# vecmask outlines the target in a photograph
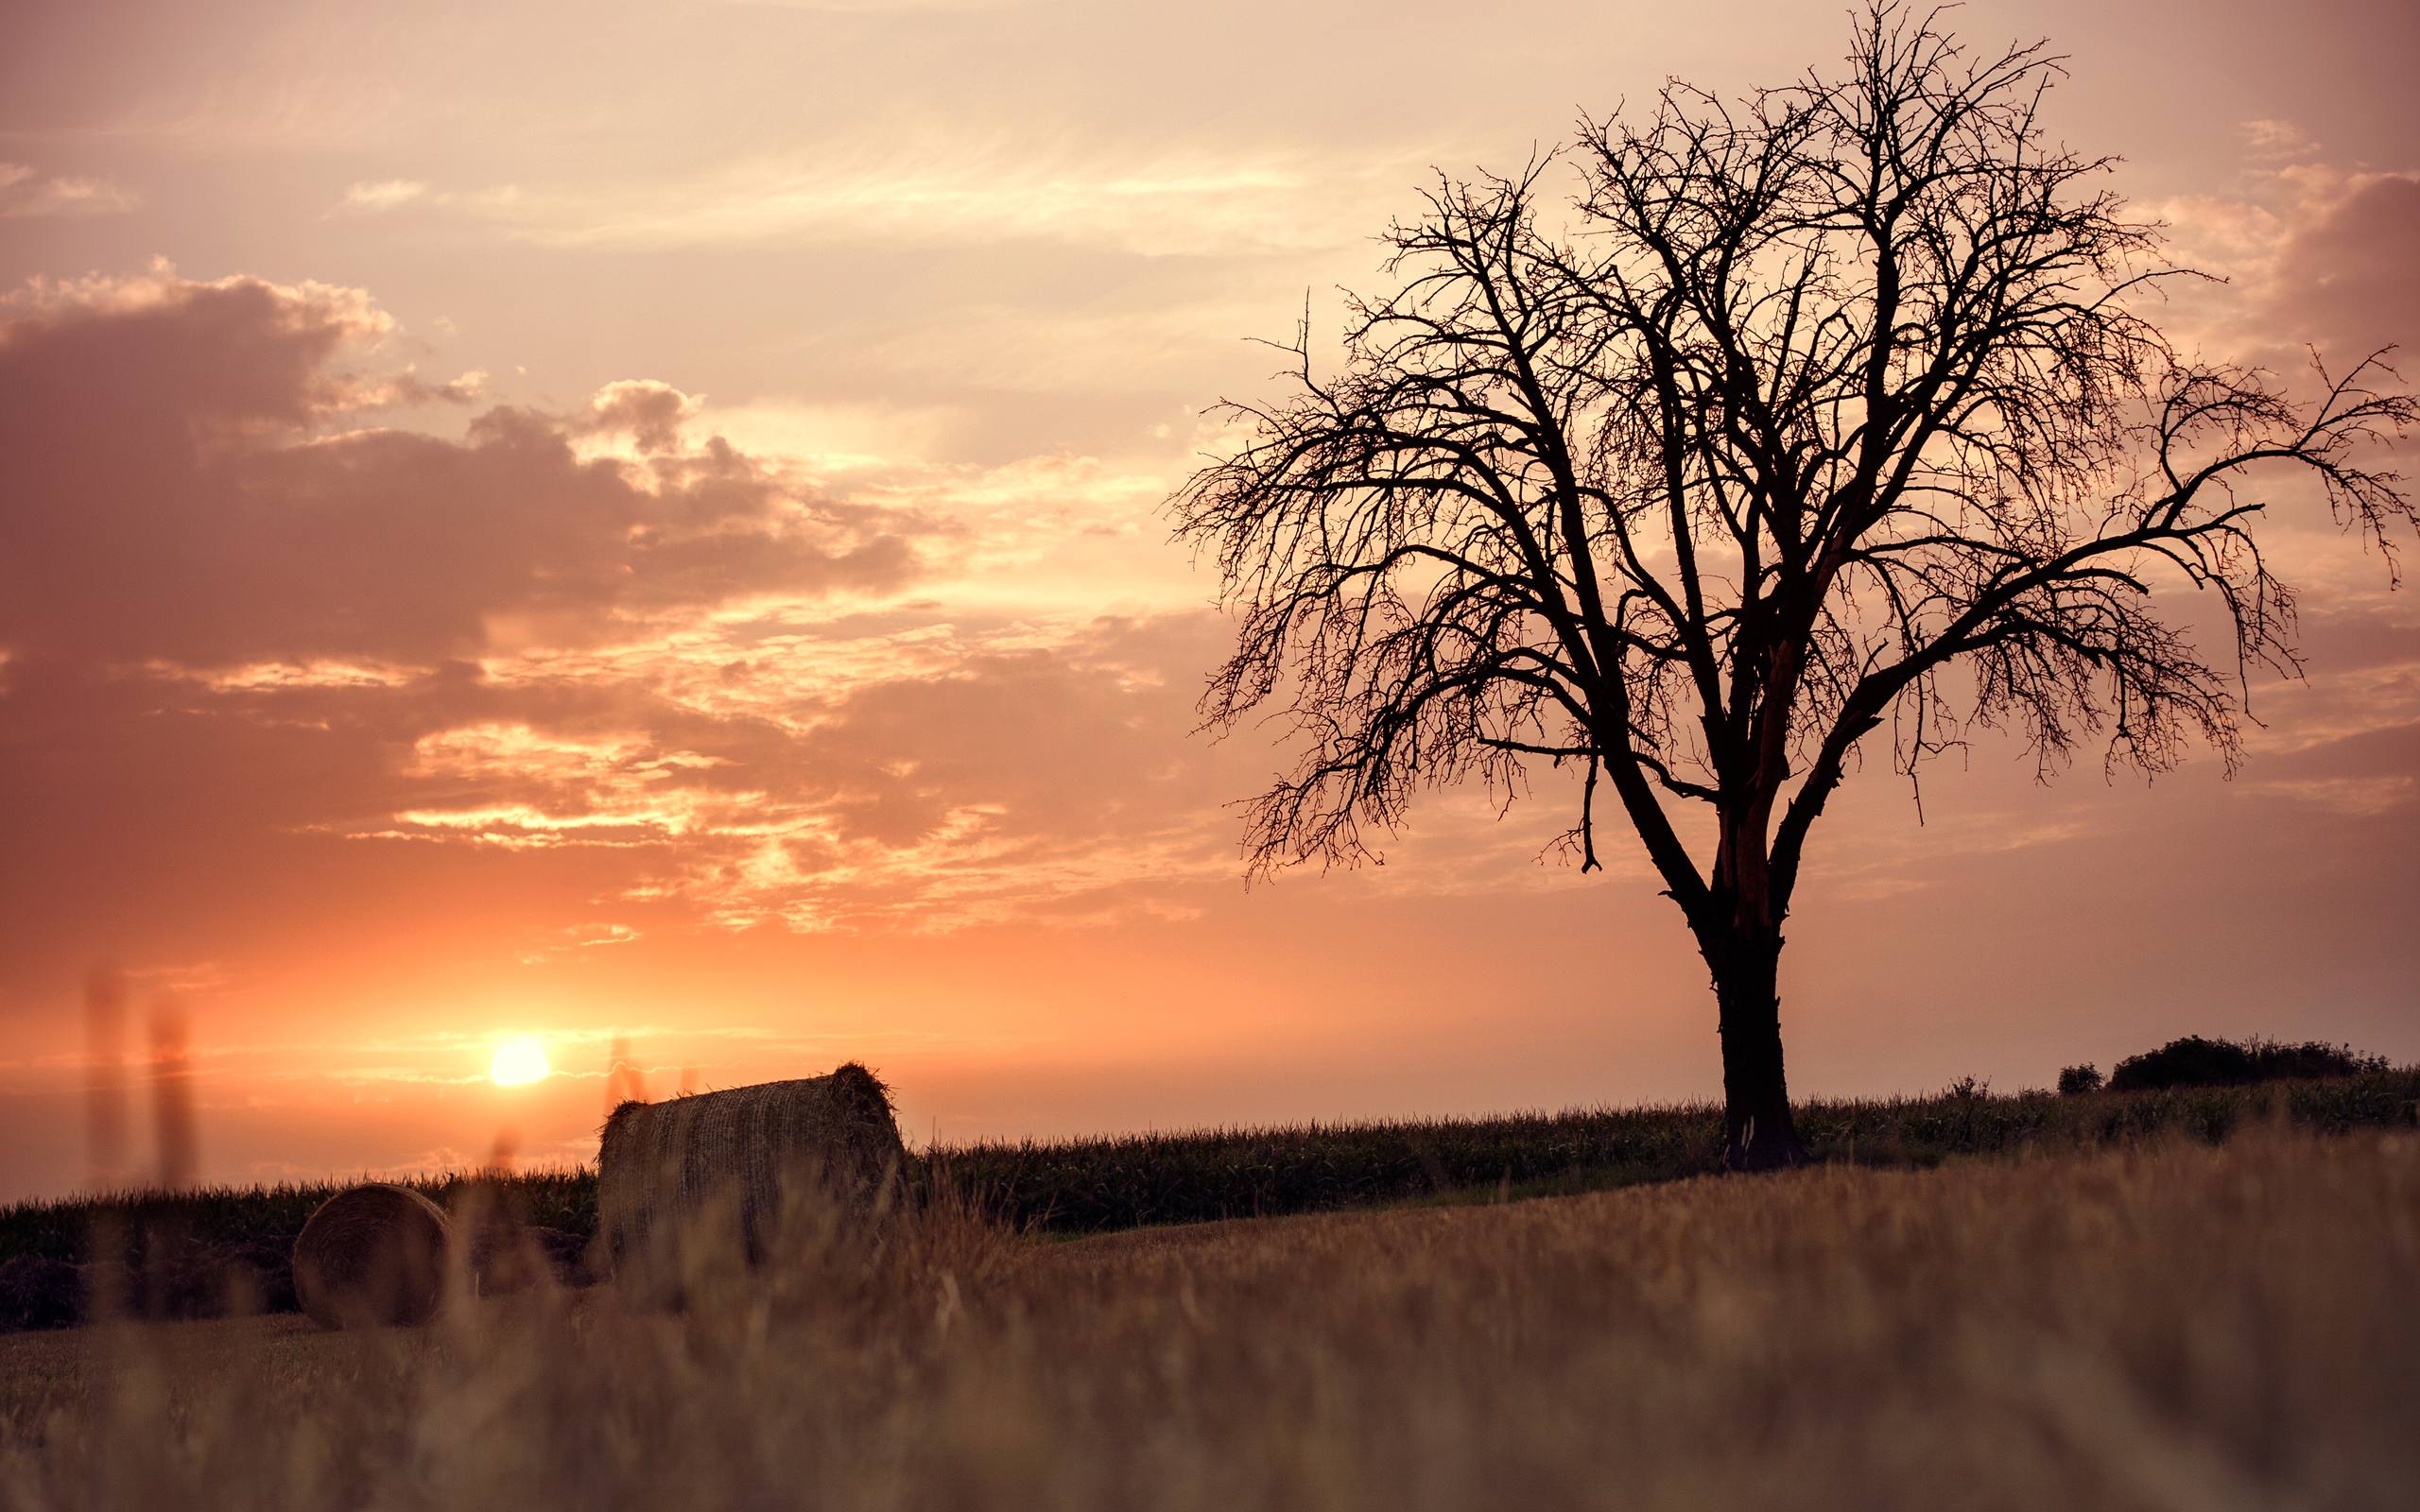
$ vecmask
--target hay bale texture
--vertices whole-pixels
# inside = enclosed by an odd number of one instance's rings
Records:
[[[600,1135],[597,1186],[598,1228],[608,1255],[618,1267],[671,1239],[678,1225],[694,1223],[716,1203],[730,1203],[750,1262],[762,1259],[785,1202],[813,1182],[846,1213],[861,1218],[873,1211],[885,1185],[903,1170],[907,1157],[887,1087],[865,1067],[853,1061],[823,1076],[769,1083],[648,1104],[626,1101],[612,1112]]]
[[[310,1215],[293,1247],[292,1275],[296,1297],[304,1313],[325,1329],[420,1324],[435,1314],[441,1297],[449,1223],[444,1211],[416,1191],[389,1184],[364,1184],[333,1195]]]

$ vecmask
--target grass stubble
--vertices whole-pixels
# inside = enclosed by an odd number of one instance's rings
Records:
[[[779,1262],[747,1273],[732,1256],[691,1250],[685,1310],[637,1311],[606,1288],[478,1300],[457,1295],[435,1327],[323,1335],[292,1316],[110,1327],[0,1339],[0,1504],[11,1508],[1084,1508],[1849,1507],[2377,1508],[2411,1506],[2420,1485],[2420,1135],[2374,1130],[2326,1137],[2276,1124],[2210,1145],[2184,1140],[1889,1171],[1827,1166],[1769,1178],[1706,1178],[1511,1203],[1232,1221],[1046,1243],[1010,1232],[949,1197],[896,1218],[877,1243],[829,1215],[792,1222]]]

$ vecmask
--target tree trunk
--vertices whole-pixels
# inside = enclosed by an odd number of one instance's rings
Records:
[[[1778,1022],[1777,968],[1781,939],[1777,934],[1736,935],[1709,943],[1704,950],[1718,998],[1722,1046],[1725,1099],[1725,1167],[1742,1171],[1778,1169],[1806,1163],[1808,1156],[1796,1132],[1788,1098]]]

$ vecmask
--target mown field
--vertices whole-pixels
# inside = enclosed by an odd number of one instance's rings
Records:
[[[1831,1165],[1772,1177],[1702,1177],[1572,1196],[1159,1228],[1050,1244],[934,1203],[871,1242],[835,1224],[809,1225],[767,1270],[693,1254],[685,1313],[631,1311],[611,1286],[455,1303],[429,1329],[324,1334],[293,1316],[120,1326],[0,1337],[0,1507],[16,1508],[2408,1508],[2419,1485],[2420,1135],[2375,1129],[2333,1136],[2266,1121],[2215,1146],[2187,1135],[1898,1171]]]
[[[941,1192],[977,1205],[1013,1231],[1069,1236],[1149,1226],[1408,1204],[1458,1203],[1605,1190],[1713,1174],[1721,1134],[1717,1108],[1684,1106],[1498,1117],[1187,1132],[1053,1142],[989,1143],[931,1149],[905,1176],[920,1199]],[[1885,1169],[1926,1168],[1956,1157],[2112,1149],[2173,1137],[2213,1143],[2250,1125],[2275,1122],[2327,1133],[2420,1123],[2420,1067],[2328,1079],[2066,1096],[1996,1096],[1971,1083],[1929,1098],[1811,1103],[1801,1110],[1802,1132],[1821,1163]],[[284,1253],[307,1216],[337,1185],[297,1184],[14,1205],[0,1211],[0,1330],[73,1322],[78,1281],[60,1272],[43,1289],[20,1278],[28,1263],[124,1265],[128,1294],[175,1316],[216,1311],[224,1268],[245,1266],[252,1297],[273,1309],[292,1306]],[[493,1177],[455,1176],[417,1183],[441,1205],[458,1206],[475,1187],[525,1224],[585,1238],[596,1227],[593,1170]]]

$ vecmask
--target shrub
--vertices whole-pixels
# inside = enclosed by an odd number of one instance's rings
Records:
[[[2085,1063],[2064,1068],[2058,1075],[2057,1090],[2062,1095],[2077,1095],[2089,1093],[2101,1090],[2104,1078],[2095,1063]]]
[[[2347,1045],[2333,1046],[2318,1041],[2289,1045],[2257,1039],[2239,1042],[2193,1036],[2175,1040],[2160,1049],[2122,1059],[2115,1067],[2107,1085],[2115,1091],[2186,1087],[2230,1086],[2277,1080],[2336,1078],[2386,1070],[2385,1057],[2360,1056]]]

